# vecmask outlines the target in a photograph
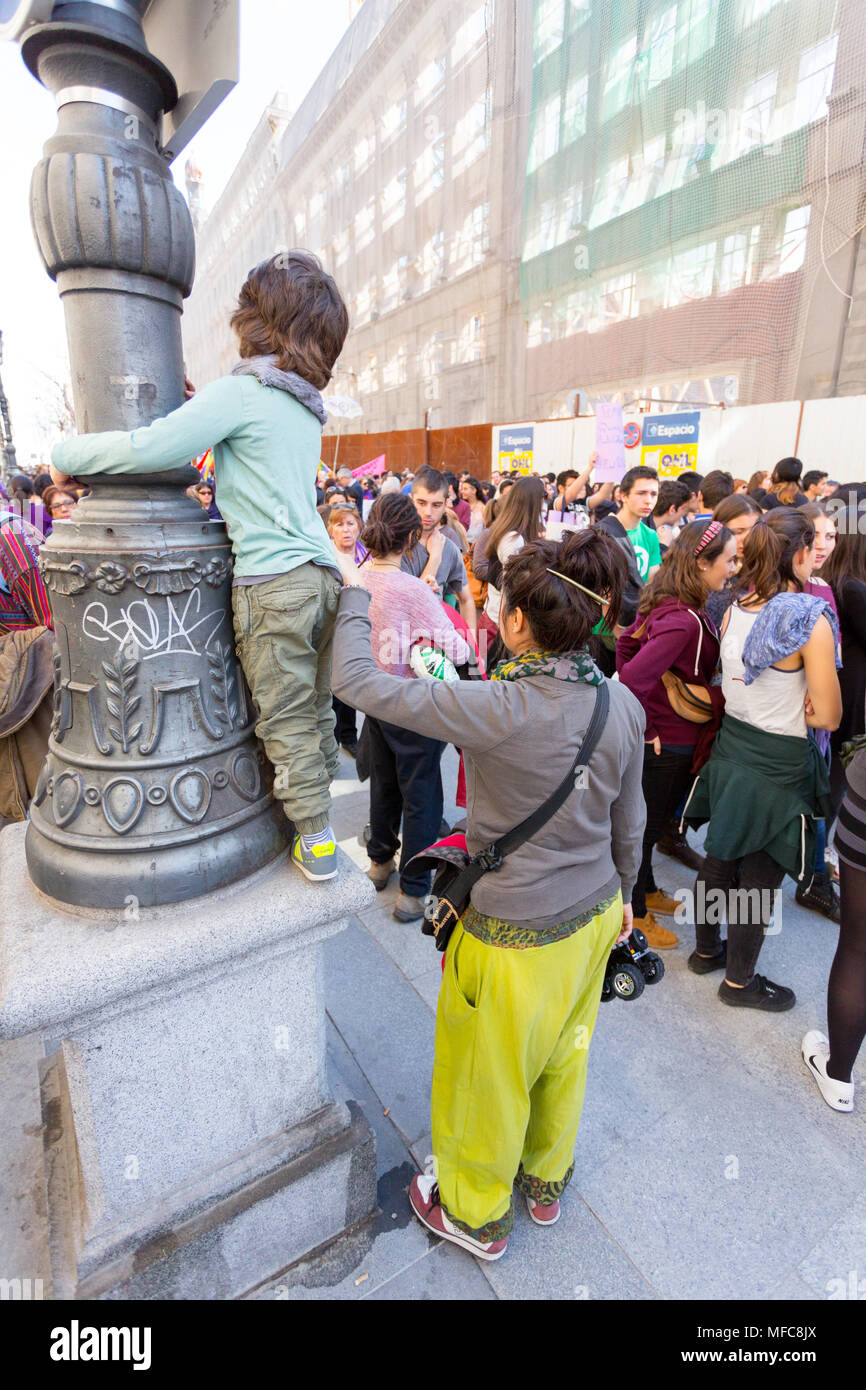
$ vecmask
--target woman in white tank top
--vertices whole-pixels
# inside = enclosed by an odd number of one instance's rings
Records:
[[[698,975],[725,969],[718,997],[729,1005],[781,1012],[794,1006],[794,992],[754,972],[785,873],[801,880],[814,862],[815,821],[829,812],[829,781],[826,767],[808,733],[809,727],[835,729],[841,717],[841,700],[835,662],[834,614],[821,599],[802,592],[815,564],[815,530],[811,519],[782,506],[757,523],[745,541],[737,597],[723,619],[720,646],[725,713],[710,759],[698,775],[686,802],[682,821],[695,826],[709,821],[705,861],[695,885],[696,948],[688,965]],[[728,941],[722,941],[719,926],[722,914],[728,921]]]
[[[734,602],[728,610],[721,640],[722,686],[727,714],[771,733],[806,738],[808,734],[805,707],[808,692],[804,665],[792,670],[771,666],[761,672],[750,685],[746,685],[743,649],[760,610],[756,608],[749,610]]]

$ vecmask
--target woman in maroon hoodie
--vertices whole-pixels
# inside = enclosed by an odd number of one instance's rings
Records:
[[[646,741],[642,789],[648,810],[642,861],[633,895],[634,924],[644,932],[651,947],[664,949],[676,946],[679,938],[659,923],[654,913],[673,915],[680,904],[655,885],[652,864],[653,849],[687,790],[694,770],[706,759],[724,708],[720,687],[710,685],[720,656],[717,631],[704,609],[708,593],[722,589],[736,568],[737,542],[731,532],[719,522],[697,521],[684,528],[664,556],[661,567],[642,591],[637,618],[617,642],[616,662],[620,680],[638,697],[646,713]],[[694,722],[676,711],[668,692],[671,675],[678,678],[681,686],[699,687],[698,696],[711,702],[713,713],[708,722]]]

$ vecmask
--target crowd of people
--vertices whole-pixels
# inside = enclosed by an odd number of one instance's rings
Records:
[[[232,319],[241,358],[231,374],[198,390],[174,413],[130,434],[82,435],[54,448],[53,487],[72,499],[91,472],[158,471],[212,450],[214,476],[194,494],[211,516],[218,503],[234,547],[233,609],[239,656],[258,712],[257,732],[277,773],[274,786],[292,826],[291,860],[309,881],[326,882],[339,872],[329,790],[342,747],[370,783],[369,878],[380,891],[397,875],[396,920],[426,924],[432,913],[430,848],[480,871],[447,943],[437,1016],[432,1101],[433,1164],[410,1185],[411,1207],[429,1230],[489,1261],[506,1251],[516,1184],[536,1225],[555,1223],[573,1167],[590,1043],[609,951],[639,927],[654,950],[675,950],[681,922],[695,932],[687,967],[699,976],[718,973],[721,1004],[773,1013],[795,1006],[795,989],[756,972],[765,937],[779,930],[780,886],[790,876],[800,904],[840,927],[828,989],[828,1037],[813,1027],[804,1035],[801,1055],[826,1103],[838,1111],[853,1109],[852,1067],[866,1029],[866,631],[866,485],[843,486],[789,457],[747,480],[720,469],[660,479],[651,466],[631,467],[617,485],[595,482],[592,468],[478,477],[479,465],[454,474],[429,466],[356,478],[348,468],[319,472],[323,397],[349,323],[336,283],[307,252],[265,261],[248,275]],[[25,623],[50,629],[50,611],[32,557],[39,546],[29,518],[0,515],[0,633]],[[459,749],[463,826],[443,826],[442,753],[448,743]],[[508,834],[543,805],[552,807],[528,838],[510,848]],[[689,869],[688,891],[669,877],[672,860]],[[687,835],[706,825],[702,851]]]

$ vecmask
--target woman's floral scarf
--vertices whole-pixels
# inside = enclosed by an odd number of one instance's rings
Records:
[[[539,674],[551,675],[557,679],[573,683],[581,682],[597,686],[605,679],[587,649],[583,648],[577,651],[557,653],[553,652],[527,651],[520,656],[499,662],[489,677],[493,680],[512,680]]]

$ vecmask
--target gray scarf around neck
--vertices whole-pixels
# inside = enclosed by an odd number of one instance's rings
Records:
[[[328,418],[321,393],[309,382],[296,373],[283,371],[276,366],[276,359],[274,355],[265,355],[239,361],[232,369],[231,375],[254,375],[262,385],[282,390],[294,396],[316,416],[323,426]]]

